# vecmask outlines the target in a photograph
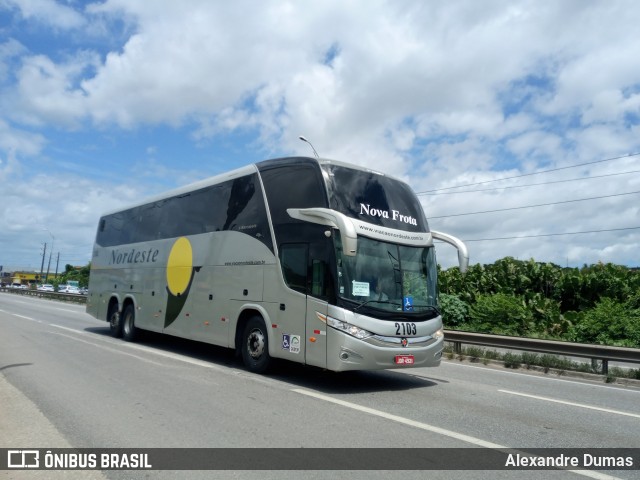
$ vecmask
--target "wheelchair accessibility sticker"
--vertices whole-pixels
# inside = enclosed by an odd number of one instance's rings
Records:
[[[300,335],[295,335],[283,334],[282,343],[282,349],[287,350],[291,353],[295,353],[296,354],[300,353]]]
[[[409,296],[405,296],[403,300],[403,311],[407,312],[411,312],[414,310],[413,307],[413,297]]]

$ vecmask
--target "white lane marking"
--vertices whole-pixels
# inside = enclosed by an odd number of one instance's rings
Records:
[[[74,310],[66,308],[53,307],[50,309],[56,310],[68,312],[73,313],[86,314],[86,311],[82,310]]]
[[[540,400],[572,406],[609,413],[626,416],[637,418],[640,418],[640,414],[636,414],[628,412],[621,411],[589,405],[572,402],[540,396],[528,394],[506,390],[498,390],[498,392],[519,396]]]
[[[153,364],[159,366],[164,366],[163,364],[154,361],[131,353],[123,352],[115,348],[112,348],[108,346],[99,344],[94,342],[87,341],[73,336],[60,333],[54,332],[54,334],[60,336],[82,343],[106,350],[124,355],[133,357],[144,362]]]
[[[40,321],[36,320],[33,318],[21,315],[15,313],[0,309],[0,312],[15,316],[21,318],[26,319],[31,321],[35,321],[39,322]]]
[[[442,364],[467,368],[478,369],[489,372],[493,372],[504,375],[526,376],[527,378],[557,382],[568,383],[596,388],[600,388],[629,393],[640,394],[640,389],[631,390],[627,388],[607,385],[603,385],[592,383],[588,381],[583,381],[583,382],[571,380],[564,378],[555,378],[547,376],[537,375],[530,373],[523,373],[489,368],[480,366],[468,365],[446,361],[446,363],[444,360]]]
[[[293,389],[291,391],[362,412],[406,425],[452,438],[468,443],[482,447],[500,450],[508,450],[512,452],[514,449],[487,441],[474,437],[424,423],[416,421],[403,417],[338,399],[315,392],[303,389]],[[598,480],[620,480],[615,477],[594,471],[586,470],[567,470],[573,473]]]
[[[443,435],[459,440],[479,446],[494,449],[505,449],[507,447],[463,434],[409,419],[385,412],[345,401],[304,389],[293,389],[294,392],[309,396],[346,407],[376,416],[424,430]]]
[[[225,371],[229,369],[224,369],[205,361],[198,360],[181,355],[162,351],[152,348],[133,343],[115,340],[113,340],[109,337],[107,337],[112,345],[116,345],[121,347],[128,348],[155,355],[211,369],[218,371]],[[97,337],[93,334],[67,327],[55,324],[49,324],[50,326],[78,334],[76,335],[88,336],[94,339]],[[116,349],[115,351],[127,355],[131,355]],[[98,343],[96,346],[100,346]]]

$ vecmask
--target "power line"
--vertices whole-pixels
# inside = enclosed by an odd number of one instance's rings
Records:
[[[523,206],[483,211],[463,213],[440,216],[431,216],[430,219],[441,218],[445,218],[461,216],[491,213],[509,211],[523,209],[557,205],[592,200],[616,197],[636,194],[640,193],[640,191],[634,191],[636,192],[631,192],[607,195],[603,196],[593,197],[578,199],[555,202],[540,204]]]
[[[425,194],[458,188],[485,184],[500,181],[536,175],[574,168],[600,163],[607,162],[640,155],[640,152],[636,152],[623,155],[590,162],[587,162],[579,164],[534,172],[496,179],[479,182],[465,184],[420,192],[417,193],[417,195]]]
[[[525,239],[530,238],[549,237],[553,236],[574,235],[596,233],[611,232],[622,231],[635,230],[640,229],[640,225],[636,227],[631,227],[612,229],[607,229],[584,231],[575,232],[555,233],[546,234],[528,235],[517,236],[501,237],[478,239],[466,239],[462,241],[469,242],[497,241],[498,240]]]
[[[441,195],[449,195],[469,193],[486,192],[500,190],[520,188],[553,184],[595,179],[600,178],[622,175],[636,173],[640,173],[640,170],[630,171],[592,176],[569,179],[563,180],[544,182],[522,185],[508,186],[474,190],[468,190],[456,192],[426,193],[416,194],[419,195],[426,195],[430,196]]]

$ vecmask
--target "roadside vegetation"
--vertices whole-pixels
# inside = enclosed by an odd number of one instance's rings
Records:
[[[445,328],[483,333],[507,335],[636,348],[640,348],[640,270],[609,264],[586,265],[581,268],[564,268],[553,264],[519,260],[507,257],[489,265],[472,265],[464,276],[455,268],[439,271],[440,300]]]
[[[576,361],[563,357],[555,355],[526,352],[520,353],[507,352],[503,353],[493,350],[474,346],[462,347],[459,353],[456,353],[452,345],[445,345],[443,356],[450,360],[468,361],[472,363],[480,363],[487,365],[492,362],[502,363],[507,368],[533,370],[545,373],[553,372],[559,375],[563,375],[567,372],[577,372],[601,375],[602,367],[600,362],[592,363]],[[640,380],[640,369],[632,369],[616,367],[609,367],[608,372],[605,376],[605,381],[609,383],[613,382],[617,379],[625,379]]]
[[[59,285],[63,285],[70,281],[79,281],[79,288],[88,288],[90,269],[91,263],[83,267],[77,268],[69,264],[65,265],[65,271],[49,282],[51,284],[57,289]]]

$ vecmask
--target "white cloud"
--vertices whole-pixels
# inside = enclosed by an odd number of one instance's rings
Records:
[[[37,260],[43,244],[47,242],[50,253],[53,242],[53,259],[54,265],[57,253],[61,255],[61,269],[67,263],[84,265],[90,260],[98,219],[101,213],[137,200],[141,192],[133,186],[100,184],[80,177],[58,174],[44,175],[40,174],[19,183],[4,194],[0,207],[0,242],[5,249],[10,246],[12,254],[11,258],[4,257],[5,265],[11,262],[11,266],[20,267],[29,267],[39,270],[40,264]]]
[[[68,59],[67,63],[56,63],[44,55],[27,56],[23,58],[21,68],[16,72],[17,80],[12,96],[4,99],[3,103],[9,108],[9,116],[16,121],[25,124],[40,126],[46,125],[63,126],[77,126],[86,113],[85,93],[77,87],[77,79],[96,62],[95,55],[80,52],[76,57]]]
[[[15,173],[19,158],[39,156],[49,138],[62,129],[139,132],[166,125],[186,131],[185,139],[202,145],[240,133],[249,138],[243,148],[276,155],[294,153],[310,155],[310,148],[297,139],[303,133],[322,155],[361,164],[404,178],[418,191],[489,180],[600,159],[640,149],[640,75],[635,57],[640,45],[636,31],[640,13],[636,2],[569,2],[541,3],[537,1],[368,2],[211,2],[206,0],[137,2],[114,0],[88,5],[84,11],[65,3],[4,0],[3,6],[20,13],[20,20],[52,26],[63,49],[30,51],[14,38],[0,46],[0,155],[5,179]],[[634,198],[619,198],[607,202],[432,220],[432,226],[468,238],[488,238],[613,228],[637,223],[637,212],[627,208]],[[587,196],[589,192],[633,191],[637,177],[630,175],[598,181],[424,198],[428,216],[556,201]],[[627,247],[637,236],[615,234],[478,242],[471,245],[473,257],[484,262],[507,254],[554,258],[584,255],[587,262],[607,257],[614,261],[633,262],[633,250]],[[125,26],[122,44],[83,45],[77,36],[67,38],[59,31],[92,32],[117,24]],[[193,168],[178,177],[176,165],[163,165],[161,147],[155,145],[147,151],[157,179],[169,177],[182,180],[197,174]],[[576,169],[574,176],[617,170],[611,166]],[[85,185],[101,192],[98,203],[114,194],[97,183]],[[126,172],[147,175],[140,161],[132,161]],[[27,202],[25,217],[39,218],[39,209]],[[630,170],[638,163],[635,157],[617,164]],[[86,219],[82,210],[66,210],[75,219]],[[134,184],[124,176],[120,189]],[[568,178],[564,171],[551,178]]]
[[[15,9],[19,11],[22,18],[27,21],[35,21],[41,24],[57,29],[67,30],[80,28],[84,25],[86,20],[82,14],[71,7],[63,5],[53,0],[1,0],[0,7]]]
[[[14,39],[9,39],[5,42],[0,44],[0,83],[9,80],[11,64],[13,60],[26,52],[26,48],[19,42]]]
[[[510,151],[521,157],[533,156],[532,157],[552,158],[561,148],[562,139],[556,133],[531,130],[521,135],[510,139],[506,143]]]
[[[5,121],[0,118],[0,149],[6,151],[23,153],[29,155],[34,155],[40,151],[45,142],[45,138],[40,134],[32,134],[26,131],[19,129],[13,127]]]

